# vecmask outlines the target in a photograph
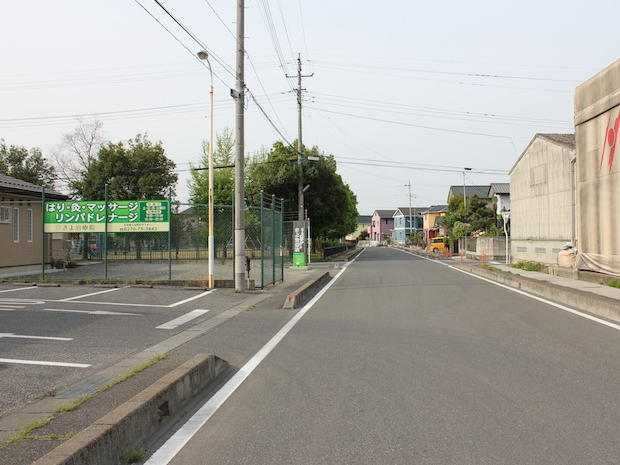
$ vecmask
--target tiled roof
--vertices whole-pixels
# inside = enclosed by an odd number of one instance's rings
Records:
[[[510,194],[510,183],[491,183],[489,194],[491,191],[495,194]]]
[[[489,199],[489,194],[490,186],[488,185],[483,186],[479,185],[465,185],[465,193],[468,199],[476,195],[481,199]],[[450,192],[454,195],[458,195],[463,196],[463,185],[450,186]]]
[[[429,209],[429,207],[416,207],[412,206],[411,209],[411,214],[413,215],[417,215],[421,214]],[[393,215],[396,217],[399,211],[404,215],[407,216],[409,215],[409,208],[408,206],[406,207],[400,207],[395,211]]]
[[[432,206],[427,210],[422,213],[434,213],[447,211],[447,205],[434,205],[436,206]]]
[[[573,149],[576,147],[575,134],[543,134],[539,133],[537,136],[547,139],[551,141],[560,145],[563,145],[569,148]]]
[[[394,214],[395,210],[375,210],[374,214],[375,213],[381,218],[392,218],[393,214]]]
[[[41,197],[43,190],[41,186],[2,174],[0,174],[0,194],[18,195],[34,197]],[[45,193],[45,198],[62,199],[67,199],[69,197],[55,190],[46,188]]]

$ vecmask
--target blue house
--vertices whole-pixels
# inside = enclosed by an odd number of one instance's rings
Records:
[[[396,210],[393,215],[394,220],[393,239],[396,243],[400,243],[404,244],[412,232],[423,231],[423,219],[422,212],[429,210],[429,207],[401,207]]]

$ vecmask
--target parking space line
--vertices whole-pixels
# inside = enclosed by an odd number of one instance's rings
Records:
[[[75,310],[63,309],[45,308],[42,310],[47,311],[54,312],[77,313],[95,315],[109,315],[132,316],[141,316],[143,315],[138,313],[118,312],[107,311],[95,310]]]
[[[13,338],[30,339],[47,340],[66,341],[70,341],[74,339],[72,338],[53,337],[41,336],[18,335],[17,334],[13,333],[0,333],[0,338]]]
[[[63,362],[39,361],[30,360],[8,359],[0,358],[0,363],[17,364],[33,365],[48,366],[65,367],[78,368],[87,368],[91,366],[90,364],[71,363]]]
[[[112,289],[107,289],[105,290],[87,294],[81,295],[76,296],[64,299],[61,299],[60,302],[66,302],[83,298],[107,293],[119,290],[122,288],[110,288]]]
[[[30,286],[26,287],[22,287],[13,289],[10,289],[0,290],[0,293],[16,292],[17,291],[30,290],[37,289],[37,287],[35,286]]]
[[[168,307],[175,307],[186,303],[197,299],[204,296],[208,295],[213,292],[214,292],[215,289],[210,289],[212,290],[207,291],[187,299],[168,305]]]
[[[170,321],[155,328],[158,329],[174,329],[181,325],[190,321],[208,312],[209,310],[196,309],[188,313]]]

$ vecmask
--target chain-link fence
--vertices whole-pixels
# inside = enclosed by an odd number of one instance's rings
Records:
[[[191,285],[204,285],[208,283],[209,265],[208,234],[208,205],[174,204],[170,217],[169,232],[122,232],[104,233],[92,232],[60,233],[43,233],[41,210],[41,202],[28,202],[29,207],[36,205],[36,212],[22,213],[27,216],[28,240],[9,244],[15,255],[22,255],[26,248],[31,249],[28,259],[20,263],[12,262],[7,265],[33,265],[42,262],[43,279],[50,280],[100,282],[166,282]],[[284,248],[283,210],[282,201],[272,197],[261,200],[261,206],[245,208],[246,257],[249,261],[249,268],[246,272],[250,286],[261,288],[273,283],[283,280],[284,264],[289,255]],[[213,273],[216,287],[234,287],[234,209],[232,205],[214,205],[213,229],[214,241],[214,260]],[[0,202],[0,211],[5,213],[4,202]],[[10,209],[15,219],[20,214]]]

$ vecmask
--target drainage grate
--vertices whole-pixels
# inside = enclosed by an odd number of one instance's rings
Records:
[[[118,379],[120,376],[109,376],[95,375],[66,388],[58,393],[54,396],[59,399],[65,399],[78,398],[88,394],[92,394],[98,391],[102,387]]]

